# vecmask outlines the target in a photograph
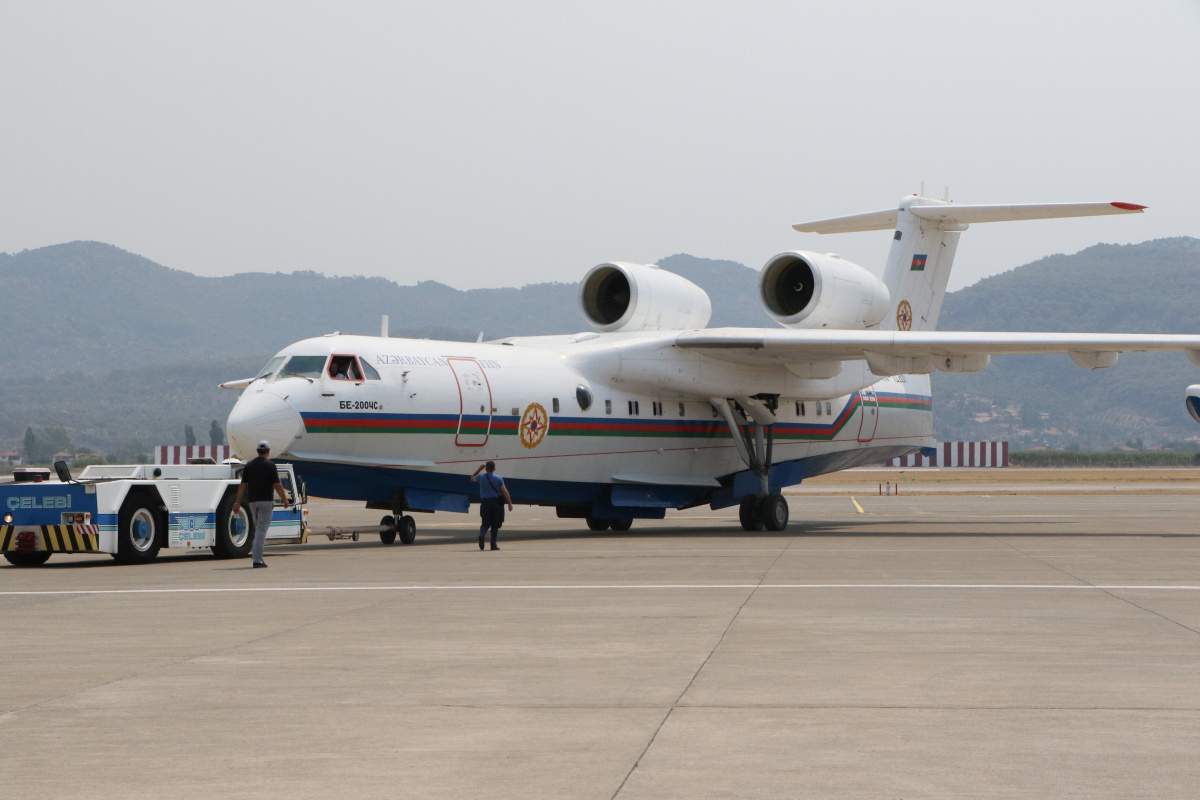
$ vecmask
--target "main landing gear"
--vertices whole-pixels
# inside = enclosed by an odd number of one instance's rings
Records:
[[[379,526],[379,533],[381,541],[385,544],[390,545],[394,543],[398,537],[403,545],[413,544],[416,537],[416,529],[415,520],[410,516],[398,513],[394,515],[386,515],[381,518]]]
[[[764,497],[756,496],[748,496],[742,500],[739,509],[739,520],[744,531],[782,531],[787,527],[789,516],[789,508],[786,500],[781,494],[772,494]]]
[[[782,531],[787,527],[789,516],[788,502],[781,494],[771,492],[770,479],[773,451],[774,398],[765,402],[757,397],[739,397],[736,402],[727,398],[710,398],[712,405],[725,419],[741,459],[759,479],[759,493],[742,498],[739,509],[739,519],[744,531]]]
[[[585,520],[590,531],[597,532],[601,532],[607,530],[611,530],[617,532],[622,532],[630,530],[632,525],[633,519],[621,519],[611,520],[589,517]]]

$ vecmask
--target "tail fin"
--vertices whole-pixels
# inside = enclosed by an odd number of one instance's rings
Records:
[[[995,205],[956,205],[943,200],[912,195],[903,199],[896,209],[796,224],[792,227],[800,232],[837,233],[894,229],[893,239],[884,274],[884,281],[891,294],[893,312],[881,323],[881,329],[932,330],[936,327],[960,235],[972,223],[1041,219],[1130,213],[1139,213],[1146,207],[1132,203],[1114,202]]]

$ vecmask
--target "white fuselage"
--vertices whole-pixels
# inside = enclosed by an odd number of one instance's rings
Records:
[[[299,341],[280,352],[276,358],[309,357],[320,372],[290,377],[286,360],[247,387],[230,416],[228,427],[234,451],[245,456],[260,438],[269,439],[276,455],[293,462],[313,494],[385,504],[387,489],[473,494],[467,478],[483,460],[495,460],[518,502],[577,506],[606,486],[691,487],[679,494],[691,505],[747,469],[726,424],[709,401],[696,356],[653,345],[661,334],[642,334],[649,346],[624,370],[604,352],[605,337],[585,333],[575,336],[533,337],[502,343],[472,343],[335,335]],[[866,388],[830,397],[788,397],[787,388],[803,390],[811,383],[791,376],[779,388],[773,446],[773,464],[799,463],[807,466],[779,475],[783,486],[813,474],[869,463],[932,443],[929,377],[899,376],[883,380],[859,374],[854,379]],[[696,394],[658,393],[651,384],[657,371],[697,370]],[[356,356],[364,366],[349,379],[331,376],[335,357]],[[711,362],[726,382],[732,369],[758,375],[756,367]]]

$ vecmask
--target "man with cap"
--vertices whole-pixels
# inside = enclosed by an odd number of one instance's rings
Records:
[[[491,550],[498,550],[497,539],[498,531],[504,520],[504,507],[501,503],[502,498],[509,511],[513,510],[512,499],[502,477],[495,473],[495,462],[488,461],[473,472],[469,480],[479,481],[481,505],[481,526],[478,542],[480,551],[484,549],[485,535],[490,529]]]
[[[279,479],[277,467],[269,460],[270,446],[264,439],[257,444],[257,457],[249,462],[245,467],[232,511],[235,516],[241,506],[248,498],[250,514],[253,520],[254,540],[252,551],[254,568],[264,568],[268,566],[263,559],[263,548],[272,517],[274,505],[272,495],[273,491],[284,505],[292,504]]]

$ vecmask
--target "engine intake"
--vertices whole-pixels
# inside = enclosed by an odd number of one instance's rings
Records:
[[[581,282],[580,301],[584,313],[592,328],[600,332],[692,329],[705,327],[711,316],[711,301],[703,289],[684,278],[655,266],[616,262],[609,262],[593,267]]]
[[[784,327],[855,329],[869,328],[879,324],[890,308],[890,294],[886,286],[869,271],[834,254],[823,254],[801,251],[789,251],[778,255],[769,260],[760,273],[760,295],[769,316]]]

